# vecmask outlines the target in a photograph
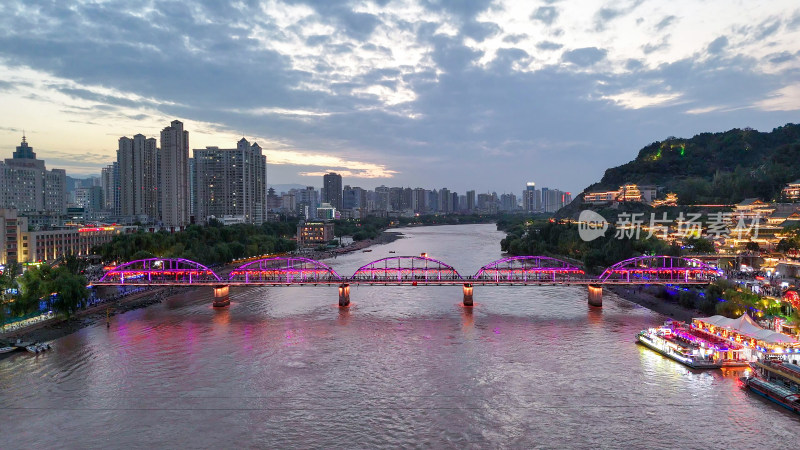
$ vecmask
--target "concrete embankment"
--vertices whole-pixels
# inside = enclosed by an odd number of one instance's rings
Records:
[[[697,317],[705,317],[701,312],[693,309],[688,309],[680,305],[675,300],[666,300],[661,298],[656,295],[657,291],[661,287],[655,286],[646,287],[640,286],[610,286],[605,289],[607,289],[624,299],[640,305],[655,312],[659,313],[680,321],[691,322],[692,318]]]

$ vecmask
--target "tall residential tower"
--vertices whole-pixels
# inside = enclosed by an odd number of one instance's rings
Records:
[[[161,217],[162,224],[166,227],[175,230],[182,229],[190,223],[190,199],[188,171],[189,167],[189,133],[183,129],[183,123],[175,119],[170,125],[161,131],[161,140],[159,176],[160,183]]]

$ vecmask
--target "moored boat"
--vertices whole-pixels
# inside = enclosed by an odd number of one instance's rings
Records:
[[[38,354],[43,352],[52,348],[49,343],[35,343],[37,344],[32,344],[25,347],[26,350],[31,353]]]
[[[800,393],[783,386],[762,379],[757,377],[741,377],[740,381],[743,387],[788,409],[800,415]]]
[[[681,339],[674,335],[670,327],[659,327],[641,331],[637,336],[637,341],[643,345],[663,355],[694,369],[718,369],[722,367],[722,362],[715,357],[715,351],[712,349],[693,344],[685,339]]]
[[[10,352],[15,350],[18,348],[15,346],[10,346],[6,347],[0,347],[0,354],[2,354]]]

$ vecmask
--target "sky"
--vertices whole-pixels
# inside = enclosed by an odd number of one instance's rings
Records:
[[[65,168],[69,176],[95,175],[115,158],[118,137],[139,133],[154,137],[175,118],[190,132],[190,148],[231,147],[243,136],[262,145],[268,158],[269,184],[295,183],[322,186],[322,174],[332,170],[342,174],[344,184],[372,188],[380,185],[521,193],[526,182],[576,193],[601,178],[605,169],[632,160],[643,146],[661,139],[748,127],[765,131],[800,119],[800,2],[794,0],[609,0],[384,0],[362,1],[312,0],[198,0],[191,2],[159,0],[2,0],[0,10],[0,157],[10,157],[23,133],[48,168]]]

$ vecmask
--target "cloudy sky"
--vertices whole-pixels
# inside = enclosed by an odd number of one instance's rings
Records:
[[[519,193],[526,182],[576,192],[600,178],[605,168],[629,161],[643,145],[671,136],[688,137],[699,132],[751,127],[764,131],[800,118],[800,3],[796,0],[617,0],[384,0],[362,1],[312,0],[219,1],[113,0],[73,1],[2,0],[0,12],[0,157],[10,157],[24,129],[40,158],[74,176],[96,173],[114,159],[118,137],[140,133],[153,137],[174,118],[182,120],[190,132],[190,148],[231,147],[242,135],[267,149],[270,183],[321,184],[321,174],[332,169],[345,175],[345,183],[369,188],[384,185]]]

